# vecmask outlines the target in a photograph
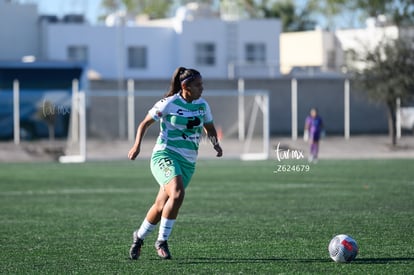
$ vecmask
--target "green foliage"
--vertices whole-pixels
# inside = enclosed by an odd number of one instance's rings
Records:
[[[371,99],[381,103],[394,102],[399,97],[403,100],[414,93],[414,80],[413,76],[414,68],[414,49],[408,41],[401,39],[396,40],[385,40],[372,50],[355,57],[358,62],[363,62],[367,65],[361,70],[354,69],[356,78],[360,86],[367,92]]]
[[[133,15],[146,14],[153,18],[163,18],[167,17],[170,8],[172,4],[172,1],[154,0],[102,0],[101,4],[105,11],[105,13],[102,17],[115,11],[121,9],[125,9],[128,13]]]
[[[132,239],[132,231],[139,225],[159,190],[149,171],[148,160],[132,162],[107,162],[65,165],[49,163],[25,164],[2,164],[0,168],[0,233],[1,239],[0,274],[247,274],[411,274],[414,267],[413,248],[414,237],[412,230],[414,223],[412,195],[414,191],[414,160],[337,160],[321,161],[307,172],[273,173],[278,163],[274,160],[255,162],[225,161],[199,161],[196,173],[186,193],[186,197],[169,242],[173,258],[170,262],[159,260],[153,246],[156,236],[156,231],[145,240],[141,257],[137,262],[128,260],[128,252]],[[350,234],[357,240],[361,252],[352,264],[336,264],[328,257],[327,246],[331,238],[338,233]]]
[[[101,6],[107,10],[107,11],[112,12],[113,12],[120,8],[120,4],[122,4],[117,0],[101,0]]]
[[[411,42],[403,39],[392,40],[384,39],[383,42],[370,51],[359,53],[354,52],[354,62],[361,62],[365,63],[365,67],[361,71],[353,67],[355,82],[362,92],[366,93],[369,98],[374,101],[385,104],[388,108],[389,120],[389,131],[392,144],[396,145],[396,119],[395,115],[397,98],[399,98],[404,102],[414,95],[414,80],[413,76],[414,68],[414,50]]]
[[[38,118],[44,121],[48,124],[52,124],[52,126],[55,122],[57,117],[57,113],[55,109],[55,107],[52,102],[48,101],[43,101],[39,108],[38,109],[36,115]]]
[[[49,138],[51,141],[54,140],[55,133],[54,132],[54,127],[57,117],[57,113],[58,113],[55,107],[52,102],[48,101],[43,101],[42,104],[38,109],[36,113],[36,117],[47,124],[49,133]]]
[[[389,10],[389,13],[394,22],[399,26],[413,26],[414,24],[414,4],[412,0],[401,0],[397,1],[394,2],[396,2],[393,7]]]
[[[296,4],[294,0],[281,0],[283,1],[269,0],[258,1],[250,0],[242,0],[242,5],[251,18],[278,18],[282,21],[283,31],[287,32],[290,31],[303,31],[307,30],[314,29],[316,22],[311,18],[312,12],[312,8],[308,3],[303,9],[299,9]]]
[[[398,26],[405,26],[414,25],[414,6],[412,0],[395,0],[391,1],[387,0],[308,0],[302,9],[299,9],[294,0],[239,0],[239,3],[252,18],[278,18],[282,19],[284,31],[300,31],[313,29],[317,23],[313,18],[318,15],[324,16],[328,22],[327,28],[335,28],[335,18],[340,18],[344,14],[351,14],[352,16],[347,24],[350,28],[356,19],[363,23],[366,18],[380,15],[384,15]],[[167,16],[174,1],[154,0],[102,0],[101,5],[104,9],[104,13],[101,18],[119,9],[124,9],[129,13],[134,15],[143,14],[147,14],[152,18],[163,18]],[[204,3],[212,5],[214,1],[210,0],[200,0],[196,2]],[[183,5],[195,1],[189,0],[179,0],[179,4]]]
[[[133,11],[139,14],[146,14],[150,16],[150,18],[163,18],[167,17],[171,3],[171,1],[155,0],[124,0],[126,6],[128,11]]]
[[[327,17],[329,24],[329,28],[335,28],[334,19],[346,14],[352,14],[351,21],[355,21],[355,15],[360,15],[356,18],[362,23],[369,17],[376,17],[380,15],[385,15],[390,21],[398,26],[405,26],[414,25],[414,5],[412,0],[334,0],[310,0],[309,3],[317,13]],[[353,23],[348,21],[348,25]]]
[[[380,15],[386,15],[394,23],[399,26],[408,25],[414,25],[414,4],[412,0],[395,0],[391,1],[387,0],[354,0],[351,8],[354,10],[361,10],[366,17],[376,17]]]
[[[278,1],[273,3],[269,8],[265,8],[264,11],[265,17],[270,18],[274,17],[279,18],[282,22],[284,32],[297,31],[302,31],[311,30],[315,28],[316,22],[311,19],[311,9],[309,5],[301,10],[298,9],[293,0],[286,0],[284,1]]]

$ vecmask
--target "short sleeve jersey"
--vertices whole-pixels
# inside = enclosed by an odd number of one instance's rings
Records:
[[[310,116],[309,115],[306,119],[306,125],[308,126],[310,133],[319,133],[322,129],[323,122],[321,117],[317,116],[314,118]]]
[[[155,104],[148,112],[155,121],[160,121],[160,133],[153,151],[157,151],[167,149],[171,150],[179,154],[191,163],[195,163],[197,158],[198,150],[204,124],[213,122],[213,119],[210,108],[207,102],[202,97],[189,103],[187,102],[178,94],[162,99]]]

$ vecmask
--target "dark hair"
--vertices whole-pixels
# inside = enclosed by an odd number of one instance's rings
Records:
[[[196,78],[201,76],[200,72],[194,69],[188,69],[184,67],[178,67],[174,72],[171,80],[169,89],[165,96],[166,97],[172,96],[180,91],[181,91],[181,87],[183,83],[187,83],[192,81]]]

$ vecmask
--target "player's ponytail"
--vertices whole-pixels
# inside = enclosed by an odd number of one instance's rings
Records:
[[[180,77],[186,70],[186,68],[182,67],[178,67],[174,72],[171,80],[169,90],[166,94],[165,97],[168,97],[173,95],[177,93],[181,90],[181,84]]]
[[[168,97],[173,95],[181,91],[183,83],[188,83],[197,77],[201,77],[200,73],[196,70],[192,69],[188,69],[184,67],[178,67],[174,72],[171,80],[169,89],[165,96],[166,97]]]

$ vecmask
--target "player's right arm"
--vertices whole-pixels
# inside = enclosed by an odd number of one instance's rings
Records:
[[[130,150],[128,154],[128,159],[133,160],[137,157],[140,152],[141,144],[143,138],[147,130],[155,121],[152,116],[151,114],[147,114],[147,115],[144,119],[139,125],[137,129],[137,132],[135,142],[133,146]]]

